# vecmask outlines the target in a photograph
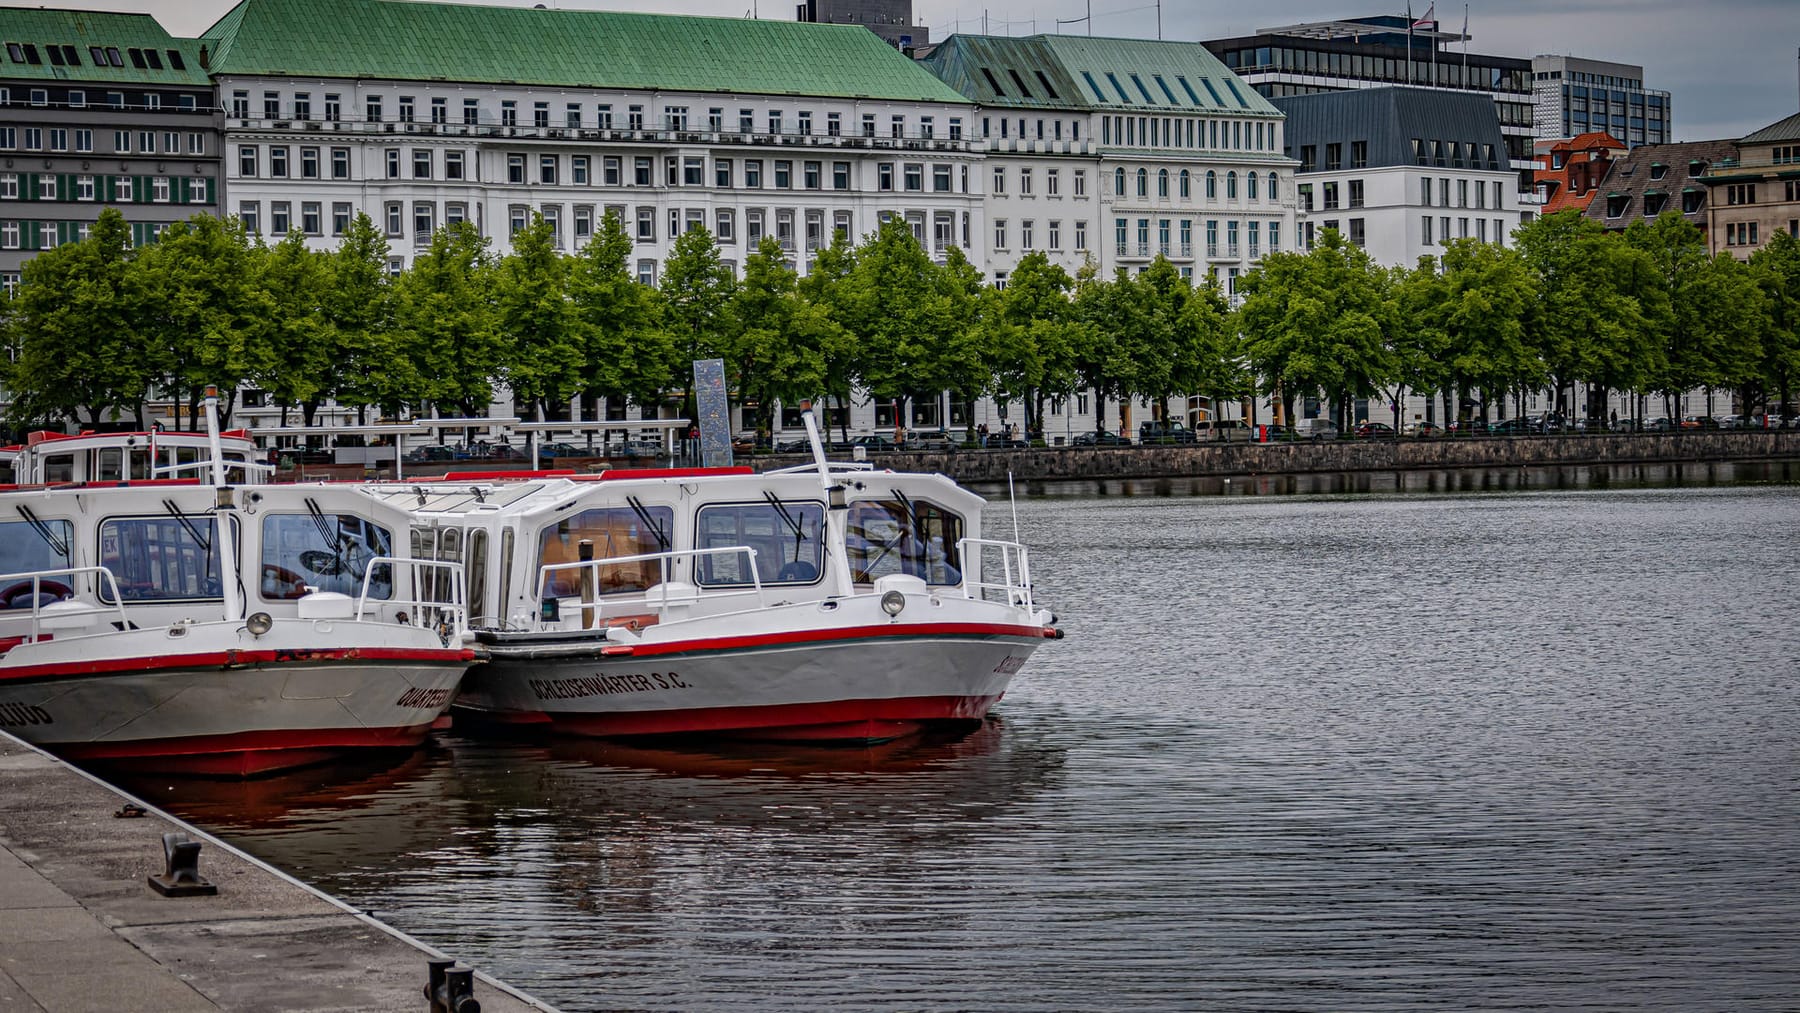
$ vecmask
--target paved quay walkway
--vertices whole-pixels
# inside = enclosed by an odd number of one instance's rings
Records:
[[[211,1011],[424,1011],[428,959],[447,957],[326,897],[258,861],[5,734],[0,732],[0,1013],[138,1010],[180,1013]],[[203,842],[198,872],[219,889],[215,896],[163,897],[146,880],[166,872],[162,835],[172,830]],[[478,975],[474,991],[484,1013],[551,1009]],[[116,816],[129,802],[149,810],[141,819]]]

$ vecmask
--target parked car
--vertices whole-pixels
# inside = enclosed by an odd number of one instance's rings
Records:
[[[910,450],[937,451],[952,450],[956,444],[945,429],[937,429],[926,429],[908,430],[905,435],[904,448]]]
[[[540,459],[553,459],[563,457],[597,456],[597,451],[565,442],[558,442],[541,445],[538,452]]]
[[[1110,431],[1102,430],[1077,434],[1071,439],[1071,446],[1130,446],[1130,440]]]
[[[1195,432],[1187,428],[1177,421],[1145,421],[1140,425],[1139,443],[1144,445],[1163,444],[1188,444],[1195,443],[1197,439]]]
[[[417,464],[454,461],[456,457],[455,451],[451,447],[434,444],[416,447],[406,452],[403,456],[404,463]]]
[[[1243,419],[1215,419],[1196,422],[1193,428],[1196,438],[1201,441],[1250,441],[1254,433]]]
[[[901,449],[888,435],[877,433],[858,435],[847,442],[840,442],[833,445],[833,449],[837,451],[848,451],[859,446],[871,452],[889,452]]]
[[[1294,431],[1300,438],[1318,441],[1338,439],[1340,434],[1337,425],[1329,418],[1304,418],[1296,421]]]
[[[1499,435],[1512,435],[1535,434],[1543,431],[1543,423],[1539,420],[1525,416],[1518,416],[1510,419],[1500,420],[1490,424],[1487,429],[1490,434]]]
[[[1668,432],[1680,427],[1672,418],[1663,417],[1644,421],[1641,428],[1647,432]]]
[[[1365,421],[1356,426],[1353,432],[1356,437],[1365,439],[1376,438],[1393,438],[1397,435],[1393,427],[1385,423],[1370,421]]]
[[[1740,429],[1748,427],[1747,416],[1735,413],[1722,416],[1717,419],[1719,429]]]
[[[1721,428],[1719,421],[1709,416],[1697,415],[1691,415],[1684,418],[1680,425],[1683,430],[1709,430]]]
[[[1484,418],[1473,417],[1469,418],[1454,420],[1449,423],[1446,428],[1448,432],[1461,436],[1479,435],[1484,434],[1488,431],[1489,424]]]
[[[1308,438],[1303,436],[1290,426],[1265,425],[1259,427],[1262,442],[1296,442]]]
[[[1403,430],[1403,436],[1419,438],[1432,438],[1444,436],[1444,428],[1435,423],[1428,421],[1416,421],[1406,425]]]

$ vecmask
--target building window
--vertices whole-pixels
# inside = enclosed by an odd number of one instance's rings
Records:
[[[239,167],[239,176],[247,178],[255,178],[258,173],[258,148],[253,145],[240,145],[238,150],[240,162]]]
[[[317,202],[302,202],[302,213],[301,230],[307,235],[316,236],[322,233],[321,204]]]
[[[555,185],[558,181],[558,155],[540,155],[540,162],[539,183],[549,185]]]
[[[403,206],[398,202],[387,202],[384,207],[384,216],[385,234],[391,237],[399,237],[403,231]]]
[[[347,231],[352,217],[352,205],[347,202],[335,202],[332,206],[332,236],[341,236]]]
[[[432,179],[433,157],[431,149],[414,149],[412,153],[413,170],[412,174],[414,179]]]
[[[1007,223],[1005,219],[996,219],[994,223],[994,249],[1003,250],[1007,249]]]
[[[291,229],[291,203],[286,201],[273,201],[271,205],[270,229],[273,236],[284,237]]]
[[[249,201],[240,203],[238,214],[239,219],[242,223],[247,233],[254,235],[260,233],[259,223],[260,215],[260,202]]]

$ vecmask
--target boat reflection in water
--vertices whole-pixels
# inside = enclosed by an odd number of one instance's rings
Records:
[[[839,878],[882,905],[921,887],[917,854],[975,846],[982,825],[1026,805],[1061,778],[1064,752],[991,717],[961,736],[920,736],[855,748],[725,741],[700,747],[569,739],[537,745],[442,735],[443,747],[421,750],[392,767],[338,763],[248,783],[203,783],[145,778],[120,779],[124,786],[270,863],[450,953],[480,954],[482,968],[551,1002],[585,1009],[599,993],[615,996],[670,986],[657,960],[624,954],[643,948],[727,946],[746,918],[766,917],[792,903],[793,864],[843,863]],[[610,972],[628,980],[595,982],[570,973],[573,955],[605,950],[621,957]]]

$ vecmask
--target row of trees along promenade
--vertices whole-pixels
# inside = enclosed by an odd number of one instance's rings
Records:
[[[995,398],[1022,406],[1031,432],[1049,399],[1091,389],[1106,405],[1200,393],[1221,402],[1269,391],[1291,420],[1295,397],[1400,399],[1402,390],[1442,397],[1447,420],[1463,405],[1553,390],[1560,408],[1575,386],[1668,398],[1697,389],[1731,391],[1744,411],[1789,400],[1800,357],[1800,242],[1781,232],[1746,262],[1707,253],[1702,233],[1673,214],[1612,234],[1574,212],[1549,215],[1521,226],[1507,247],[1459,239],[1412,267],[1382,268],[1330,229],[1311,251],[1270,253],[1242,279],[1235,310],[1214,281],[1191,284],[1160,256],[1138,274],[1068,273],[1034,252],[995,290],[955,247],[935,264],[898,218],[854,245],[840,235],[802,279],[767,236],[733,273],[710,234],[697,228],[680,237],[654,288],[632,275],[632,241],[612,214],[576,254],[559,253],[551,226],[537,217],[500,257],[469,223],[441,227],[406,271],[390,274],[388,241],[365,215],[354,218],[334,251],[312,251],[297,231],[268,246],[232,219],[201,216],[170,227],[158,243],[134,250],[123,217],[106,209],[84,239],[34,256],[3,311],[12,425],[133,420],[142,428],[152,398],[199,403],[205,386],[259,388],[310,425],[325,400],[387,416],[429,403],[454,416],[485,414],[500,384],[526,405],[559,406],[584,393],[655,406],[688,387],[691,360],[722,357],[739,403],[765,407],[816,396]]]

